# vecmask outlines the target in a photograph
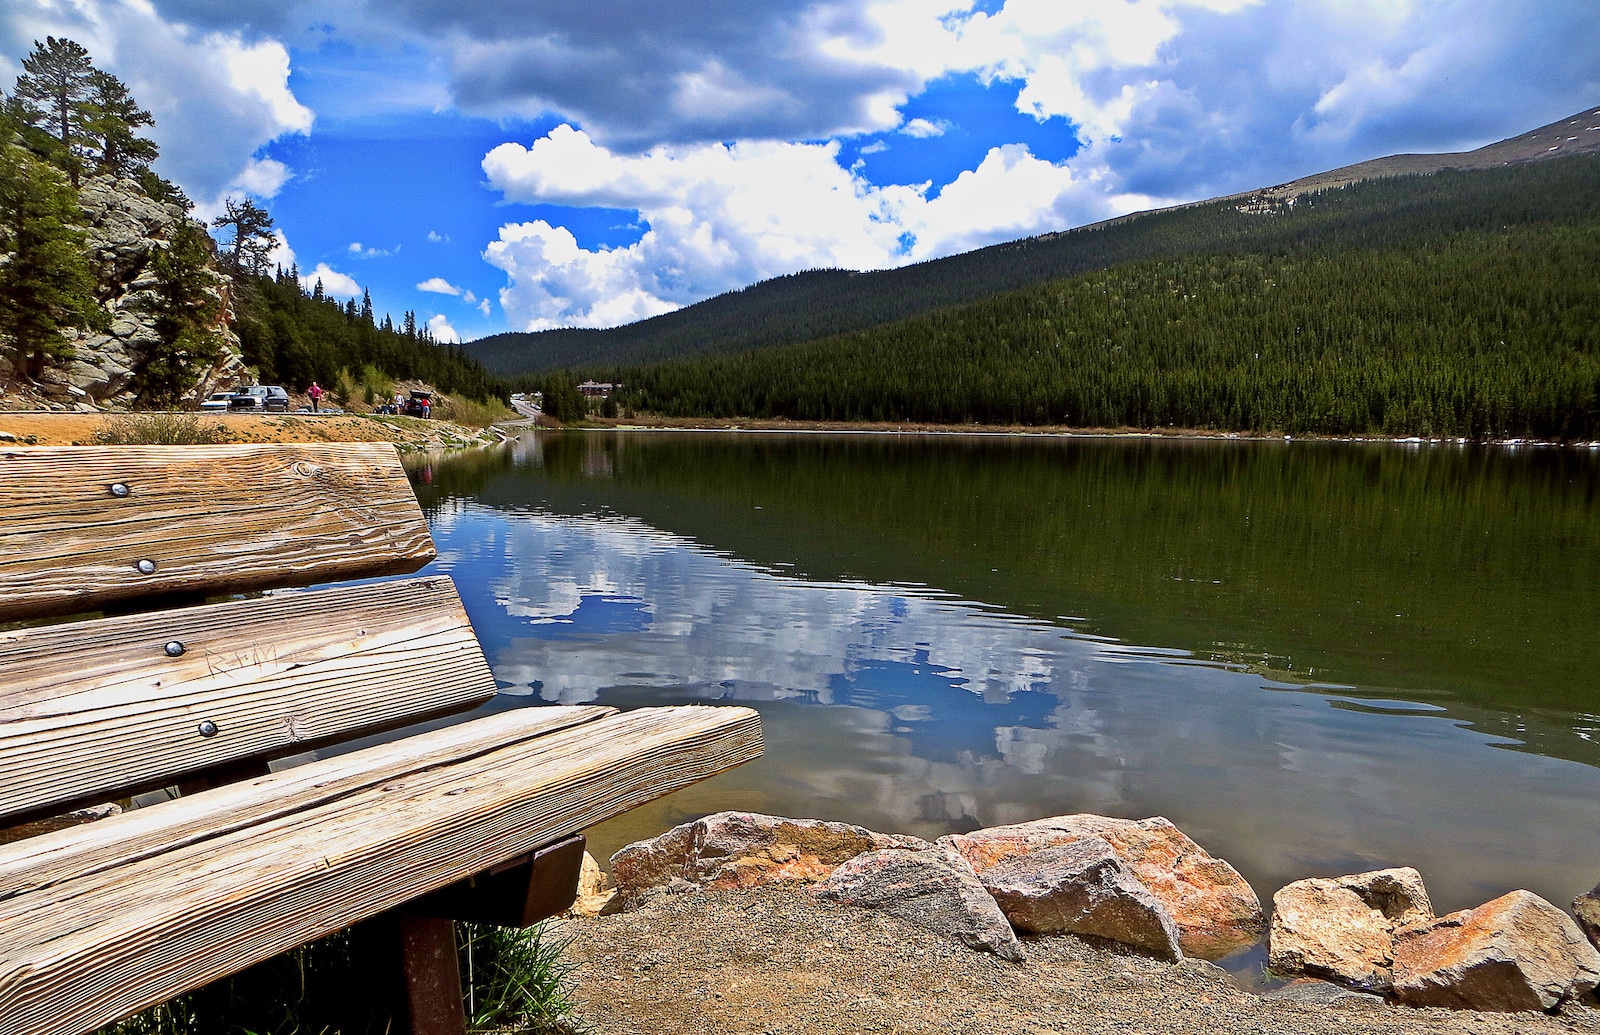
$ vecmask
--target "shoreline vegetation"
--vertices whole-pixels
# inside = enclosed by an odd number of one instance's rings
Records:
[[[1040,437],[1273,442],[1300,441],[1452,445],[1479,445],[1509,447],[1558,447],[1600,450],[1600,441],[1505,437],[1410,436],[1395,434],[1348,434],[1300,433],[1173,427],[1166,428],[1045,426],[1021,424],[954,424],[883,421],[809,421],[780,418],[747,419],[733,418],[673,417],[654,415],[610,418],[591,415],[588,419],[562,426],[569,429],[638,432],[675,431],[709,431],[758,433],[837,434],[877,434]]]

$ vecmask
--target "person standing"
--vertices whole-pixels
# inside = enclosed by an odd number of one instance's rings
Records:
[[[317,382],[313,381],[307,392],[311,402],[312,413],[319,412],[319,405],[321,397],[324,393],[320,386]]]

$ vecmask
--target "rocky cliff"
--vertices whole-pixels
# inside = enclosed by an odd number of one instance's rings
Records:
[[[81,328],[72,334],[74,357],[45,371],[34,385],[7,384],[14,372],[0,358],[0,390],[0,405],[34,404],[53,409],[123,408],[139,402],[133,390],[136,372],[148,351],[162,344],[156,315],[160,301],[160,280],[154,259],[170,245],[178,228],[190,220],[180,206],[151,199],[132,178],[85,177],[79,189],[91,266],[97,279],[97,297],[112,319],[104,332]],[[238,338],[232,331],[231,282],[213,262],[199,273],[202,291],[218,303],[215,332],[223,341],[222,357],[199,372],[195,393],[204,394],[218,385],[236,383],[243,369]]]

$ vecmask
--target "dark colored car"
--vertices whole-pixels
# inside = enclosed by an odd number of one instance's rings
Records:
[[[403,412],[407,415],[425,418],[431,418],[433,405],[432,398],[433,393],[428,391],[412,390],[410,394],[410,398],[406,401]]]
[[[290,405],[290,399],[285,389],[280,386],[251,386],[240,390],[228,402],[228,412],[277,412],[288,413]]]

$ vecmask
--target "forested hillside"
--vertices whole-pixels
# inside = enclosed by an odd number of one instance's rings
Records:
[[[1300,432],[1600,438],[1600,158],[1580,157],[1505,169],[1370,181],[1273,205],[1241,205],[1236,199],[1135,220],[1101,231],[1100,269],[880,327],[792,346],[645,366],[588,368],[582,372],[627,385],[619,405],[662,414],[1148,427],[1171,426]]]
[[[300,285],[297,270],[278,270],[273,276],[248,274],[235,283],[241,298],[236,326],[245,362],[258,371],[262,382],[281,383],[301,391],[314,380],[331,387],[345,381],[373,381],[362,372],[369,367],[389,378],[423,380],[447,392],[477,399],[504,398],[508,391],[504,383],[488,374],[457,345],[436,343],[425,326],[419,328],[414,313],[406,313],[398,329],[387,315],[377,322],[368,297],[360,304],[323,297],[318,283],[309,295]]]
[[[863,273],[819,269],[776,278],[653,319],[606,330],[561,330],[493,335],[467,344],[467,350],[494,372],[507,375],[565,369],[642,363],[801,342],[884,324],[1043,282],[1141,260],[1288,248],[1307,234],[1400,217],[1411,204],[1437,205],[1443,200],[1426,191],[1414,197],[1415,180],[1402,181],[1399,191],[1355,194],[1335,216],[1340,227],[1317,226],[1306,220],[1281,222],[1252,215],[1281,211],[1289,199],[1305,190],[1398,173],[1505,165],[1576,154],[1600,148],[1600,134],[1552,153],[1545,140],[1570,119],[1462,155],[1395,156],[1216,202],[1124,217],[1093,226],[1000,245],[898,269]],[[1450,188],[1471,194],[1470,180],[1449,179]]]

